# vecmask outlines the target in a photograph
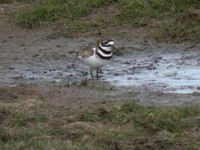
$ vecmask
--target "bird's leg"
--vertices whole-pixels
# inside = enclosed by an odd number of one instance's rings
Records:
[[[98,80],[99,76],[99,69],[96,69],[96,77]]]
[[[92,79],[94,78],[92,70],[92,68],[90,68],[90,72]]]

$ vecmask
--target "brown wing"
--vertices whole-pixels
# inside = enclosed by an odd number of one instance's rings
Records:
[[[93,48],[97,47],[93,44],[91,44],[88,46],[83,48],[78,54],[78,56],[81,56],[82,58],[86,58],[92,55],[93,55],[94,51],[93,52]]]

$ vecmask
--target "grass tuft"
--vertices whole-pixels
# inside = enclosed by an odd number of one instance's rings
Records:
[[[34,1],[30,0],[0,0],[0,4],[9,4],[13,3],[18,2],[30,3]]]
[[[77,114],[77,119],[69,122],[61,116],[65,113],[60,108],[52,106],[48,111],[48,115],[42,115],[36,112],[41,110],[37,108],[30,110],[35,112],[33,116],[25,112],[23,114],[14,111],[17,109],[11,107],[9,113],[3,108],[1,112],[3,118],[0,127],[0,149],[12,150],[13,148],[17,150],[24,149],[39,149],[43,150],[54,149],[70,149],[74,150],[99,149],[142,149],[146,148],[155,149],[198,149],[199,145],[199,121],[200,111],[199,106],[181,107],[147,107],[134,103],[126,103],[108,107],[99,106],[88,108],[80,115]],[[190,142],[184,142],[190,139]]]
[[[192,109],[187,107],[179,108],[166,108],[164,109],[162,108],[144,107],[140,105],[133,103],[130,104],[125,104],[114,107],[111,109],[100,108],[95,111],[87,111],[82,115],[81,120],[88,121],[93,121],[110,120],[114,123],[120,125],[127,124],[131,122],[135,128],[141,128],[145,130],[152,131],[156,132],[164,130],[175,133],[176,132],[182,132],[187,128],[194,127],[196,123],[188,121],[186,118],[200,115],[200,112],[199,107],[193,107]]]
[[[159,41],[167,40],[169,41],[173,41],[179,42],[187,40],[198,41],[200,40],[200,11],[193,10],[189,10],[184,13],[182,13],[179,15],[178,15],[176,20],[170,24],[167,24],[160,28],[157,34],[156,35],[156,39]]]
[[[164,41],[168,40],[173,41],[178,41],[187,40],[198,41],[200,40],[199,17],[200,4],[199,0],[154,0],[107,0],[109,1],[103,0],[86,0],[82,1],[74,0],[42,0],[31,2],[28,0],[20,0],[23,2],[30,3],[30,5],[25,8],[19,10],[12,15],[15,22],[21,26],[27,28],[35,28],[42,25],[46,22],[54,22],[58,21],[58,27],[61,31],[66,30],[67,34],[74,33],[75,35],[84,33],[89,31],[93,31],[100,28],[110,28],[118,26],[122,27],[127,27],[127,25],[131,25],[134,28],[146,27],[154,29],[152,36],[159,41]],[[91,20],[85,20],[86,17],[92,15],[96,12],[99,13],[98,9],[103,9],[107,10],[109,8],[106,6],[111,6],[117,10],[118,14],[112,13],[116,11],[110,11],[108,15],[114,15],[110,18],[105,16],[101,18],[101,14]],[[170,18],[175,21],[171,22],[172,21],[166,21],[162,24],[162,20],[166,20]],[[11,0],[7,1],[3,0],[0,3],[8,2],[10,3],[15,2]],[[60,25],[59,21],[63,22]],[[156,25],[152,23],[157,22]]]
[[[87,0],[83,1],[73,0],[68,1],[66,0],[57,0],[59,1],[51,0],[45,0],[43,1],[39,1],[39,3],[34,3],[33,6],[28,7],[18,11],[16,15],[14,15],[14,18],[16,18],[17,23],[22,26],[28,28],[33,28],[37,27],[43,23],[41,22],[48,21],[54,21],[59,19],[64,18],[70,22],[75,21],[81,17],[86,15],[90,13],[93,9],[99,7],[103,5],[106,5],[112,2],[112,0],[108,1],[100,0],[93,0],[95,1]],[[77,22],[73,22],[69,24],[74,24]]]
[[[11,125],[17,127],[21,127],[26,126],[30,123],[45,122],[48,120],[46,115],[29,116],[23,114],[17,114],[13,119],[11,122]]]

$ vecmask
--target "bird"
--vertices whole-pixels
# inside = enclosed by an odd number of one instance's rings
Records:
[[[84,48],[79,51],[77,55],[79,60],[89,66],[90,66],[90,73],[92,78],[94,78],[92,71],[92,69],[96,69],[96,77],[98,80],[99,76],[99,71],[103,66],[107,65],[112,57],[112,50],[116,48],[112,45],[114,45],[114,41],[109,39],[107,40],[100,40],[102,41],[95,43],[97,44],[90,44]]]

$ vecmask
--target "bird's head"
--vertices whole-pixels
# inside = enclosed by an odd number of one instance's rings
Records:
[[[113,45],[114,45],[114,41],[112,40],[102,40],[101,43],[101,45],[105,47],[109,47]]]

